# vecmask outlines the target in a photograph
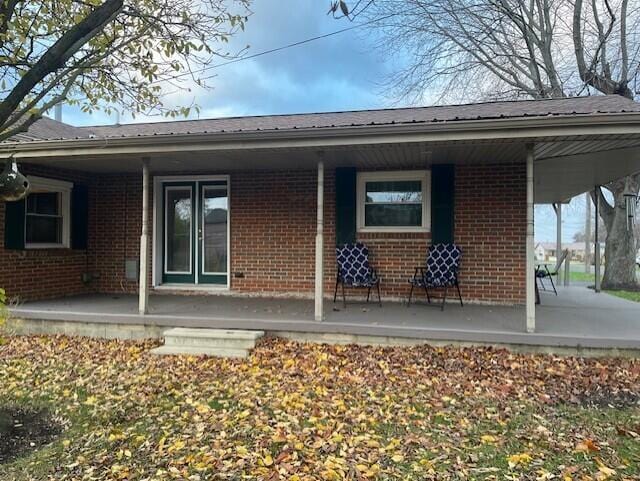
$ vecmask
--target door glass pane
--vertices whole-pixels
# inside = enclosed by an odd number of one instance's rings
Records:
[[[228,199],[226,189],[214,188],[204,186],[203,189],[203,210],[202,214],[203,224],[203,273],[227,273],[227,233],[228,211]]]
[[[167,245],[166,272],[174,272],[188,273],[191,271],[192,223],[192,207],[191,188],[177,189],[173,188],[166,191],[167,204],[166,223],[166,239]]]

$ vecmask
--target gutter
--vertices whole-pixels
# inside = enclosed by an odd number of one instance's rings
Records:
[[[261,149],[314,148],[360,145],[375,145],[404,142],[441,142],[507,140],[529,140],[545,138],[622,135],[640,135],[640,112],[610,114],[590,114],[571,116],[556,116],[483,120],[468,120],[406,123],[339,127],[326,127],[274,130],[171,134],[130,137],[99,137],[88,139],[71,139],[4,143],[0,144],[0,158],[7,158],[13,154],[16,158],[100,155],[145,154],[193,151],[207,151]]]

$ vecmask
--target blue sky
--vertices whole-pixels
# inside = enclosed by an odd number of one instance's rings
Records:
[[[200,117],[230,116],[361,109],[390,106],[379,85],[390,66],[377,54],[366,28],[350,31],[278,52],[228,65],[212,70],[217,76],[209,81],[212,90],[196,89],[191,92],[173,95],[166,99],[171,104],[189,105],[194,99],[201,109]],[[230,51],[240,50],[249,45],[248,55],[275,48],[350,27],[354,24],[345,19],[337,20],[326,14],[329,4],[329,0],[296,0],[295,5],[269,0],[257,0],[252,7],[253,11],[245,30],[231,39]],[[64,120],[77,125],[85,125],[115,122],[115,115],[110,118],[100,113],[89,115],[67,108],[64,113]],[[121,118],[122,123],[131,120],[126,115]]]
[[[201,108],[200,118],[228,116],[351,110],[398,106],[405,104],[389,97],[382,86],[385,76],[395,68],[403,59],[394,59],[395,64],[380,54],[368,28],[350,31],[278,52],[224,66],[213,71],[218,75],[209,81],[213,88],[209,90],[195,88],[190,92],[171,95],[165,100],[171,105],[188,105],[195,101]],[[245,31],[233,37],[230,48],[240,50],[249,45],[249,55],[340,30],[354,25],[346,19],[336,20],[326,14],[329,0],[296,0],[295,5],[272,0],[257,0],[252,7],[253,13]],[[536,207],[536,241],[555,241],[555,215],[550,206]],[[75,125],[113,124],[117,118],[99,112],[89,115],[65,106],[62,120]],[[582,229],[584,221],[584,201],[580,200],[566,210],[563,232],[564,238],[570,241],[575,232]],[[120,122],[132,122],[131,116],[123,115]]]

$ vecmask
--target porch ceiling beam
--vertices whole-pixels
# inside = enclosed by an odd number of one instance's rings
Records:
[[[174,134],[134,137],[55,140],[0,144],[0,159],[13,154],[16,158],[43,157],[60,157],[166,153],[190,151],[195,152],[230,150],[316,148],[404,143],[504,140],[540,141],[544,139],[552,140],[561,137],[577,137],[592,136],[603,138],[609,135],[639,135],[640,114],[635,113],[568,118],[568,117],[524,119],[505,119],[432,123],[422,123],[288,130]]]

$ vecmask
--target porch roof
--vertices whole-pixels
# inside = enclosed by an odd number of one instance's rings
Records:
[[[559,202],[592,188],[640,170],[640,104],[616,95],[549,100],[498,102],[464,105],[326,113],[231,118],[88,127],[75,127],[45,118],[34,125],[28,132],[0,145],[0,159],[12,156],[21,161],[92,172],[140,172],[142,157],[150,157],[152,172],[225,172],[243,169],[314,169],[321,151],[327,167],[354,166],[359,168],[391,169],[420,168],[433,163],[510,162],[525,160],[525,144],[532,143],[535,147],[535,202],[540,203]]]
[[[554,99],[489,102],[469,104],[317,113],[234,117],[208,119],[90,126],[86,127],[75,127],[46,118],[41,120],[31,127],[27,133],[14,136],[12,142],[32,142],[52,140],[66,140],[151,137],[184,134],[204,134],[242,132],[255,132],[333,128],[345,128],[382,125],[433,124],[469,121],[489,121],[501,119],[587,117],[615,114],[640,113],[640,104],[617,95]]]

